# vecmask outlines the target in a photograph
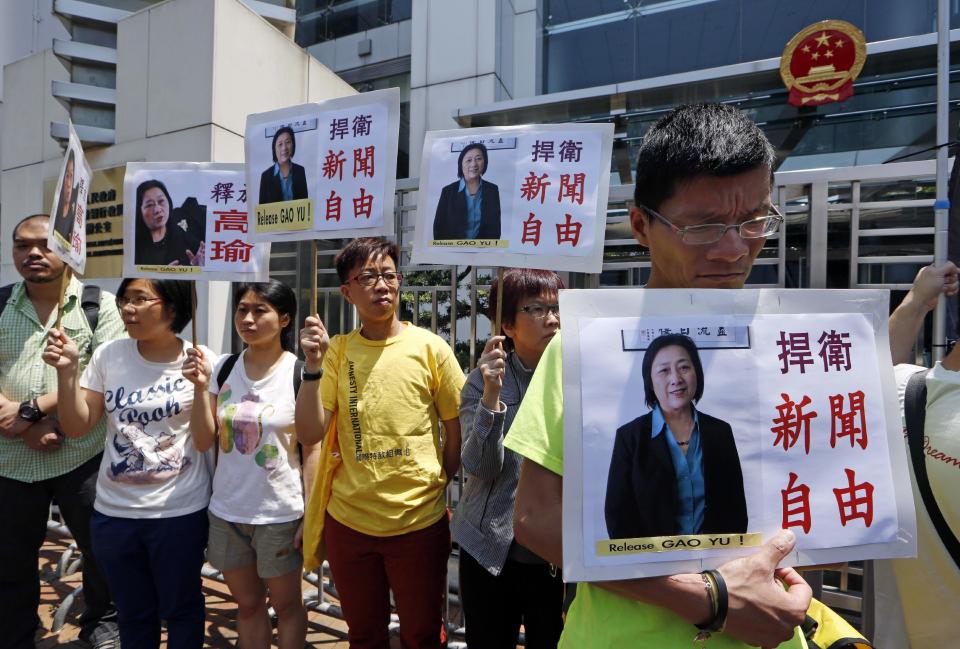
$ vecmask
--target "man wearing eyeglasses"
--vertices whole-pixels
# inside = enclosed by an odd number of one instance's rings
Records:
[[[77,439],[64,438],[50,414],[56,411],[56,372],[39,360],[50,328],[56,319],[65,265],[46,245],[50,223],[46,214],[25,217],[14,227],[12,260],[23,281],[0,290],[6,295],[0,318],[0,490],[0,509],[5,519],[0,540],[0,649],[33,649],[40,601],[37,555],[46,536],[50,504],[53,499],[83,554],[83,588],[85,609],[80,619],[80,638],[98,649],[119,646],[115,609],[90,547],[89,524],[105,436],[102,420],[88,435]],[[82,365],[86,365],[96,346],[125,335],[122,321],[111,294],[100,291],[97,317],[88,316],[83,285],[75,278],[70,279],[65,292],[62,327],[83,351]]]
[[[651,251],[651,272],[646,288],[742,288],[767,237],[777,231],[783,220],[769,201],[775,152],[761,130],[737,109],[717,104],[678,107],[649,130],[638,153],[635,201],[629,220],[636,240]],[[743,648],[749,645],[765,647],[803,647],[798,631],[811,599],[811,589],[796,571],[777,567],[795,544],[794,534],[783,530],[753,555],[726,563],[718,569],[724,584],[724,608],[718,605],[710,576],[694,573],[655,578],[579,584],[559,646],[566,648],[615,647],[687,647],[712,631],[711,649]],[[562,564],[562,524],[563,418],[561,351],[558,334],[546,349],[504,445],[525,456],[514,516],[516,540],[553,563]]]
[[[337,443],[342,461],[327,484],[322,472],[317,483],[331,485],[323,497],[315,491],[308,501],[304,538],[305,568],[320,567],[318,548],[322,535],[353,649],[389,647],[390,591],[396,600],[402,646],[412,649],[437,649],[443,644],[442,607],[451,537],[444,493],[449,479],[457,473],[460,460],[459,403],[464,376],[449,344],[437,335],[397,318],[401,277],[397,269],[400,254],[396,244],[381,239],[360,238],[346,245],[334,260],[341,283],[341,295],[356,308],[361,324],[357,330],[330,339],[318,315],[308,317],[300,336],[306,362],[297,399],[295,422],[299,441],[308,444],[319,443],[328,423],[336,418],[336,440],[327,438],[322,453]]]

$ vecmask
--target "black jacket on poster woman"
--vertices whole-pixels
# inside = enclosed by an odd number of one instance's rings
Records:
[[[258,204],[266,204],[284,201],[280,176],[274,173],[274,166],[271,166],[261,174]],[[289,172],[292,177],[292,192],[293,200],[309,198],[304,167],[291,162]]]
[[[605,517],[610,539],[678,535],[676,517],[679,506],[675,470],[666,438],[666,430],[651,440],[652,412],[635,419],[617,430],[609,472],[605,505]],[[698,411],[704,482],[704,519],[699,534],[742,533],[747,531],[748,520],[741,467],[731,427],[727,422]]]
[[[467,217],[467,204],[465,192],[459,191],[460,180],[443,187],[438,203],[433,228],[433,238],[437,240],[449,240],[466,239]],[[481,179],[481,190],[482,194],[480,227],[476,239],[501,239],[501,212],[498,186]]]

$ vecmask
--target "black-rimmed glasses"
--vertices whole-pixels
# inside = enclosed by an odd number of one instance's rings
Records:
[[[559,304],[531,304],[519,308],[519,310],[526,313],[535,319],[542,319],[551,313],[558,317],[560,313],[559,308]]]
[[[708,245],[721,240],[728,230],[735,228],[742,239],[752,239],[768,237],[776,233],[785,219],[774,206],[770,206],[772,213],[767,215],[751,219],[738,224],[729,225],[716,223],[679,227],[658,212],[648,207],[640,205],[639,207],[671,228],[681,239],[685,243],[692,245]]]
[[[387,271],[382,273],[368,272],[362,272],[351,278],[351,281],[355,281],[363,287],[373,287],[382,278],[388,286],[398,286],[402,280],[402,273],[394,271]]]

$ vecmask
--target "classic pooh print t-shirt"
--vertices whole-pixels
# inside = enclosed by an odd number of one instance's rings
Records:
[[[107,432],[103,458],[98,476],[95,509],[105,515],[126,518],[166,518],[190,514],[207,506],[210,492],[210,473],[203,456],[193,447],[189,425],[195,386],[182,376],[183,352],[177,361],[166,363],[147,362],[139,353],[136,339],[115,340],[96,349],[80,380],[81,387],[103,395]],[[217,358],[210,350],[201,347],[205,357]]]

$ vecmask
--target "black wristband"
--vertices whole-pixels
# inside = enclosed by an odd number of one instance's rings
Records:
[[[717,588],[717,592],[716,613],[712,618],[703,624],[694,625],[701,631],[717,632],[722,631],[725,625],[729,604],[729,597],[727,587],[721,574],[716,570],[708,570],[703,572],[713,581]]]

